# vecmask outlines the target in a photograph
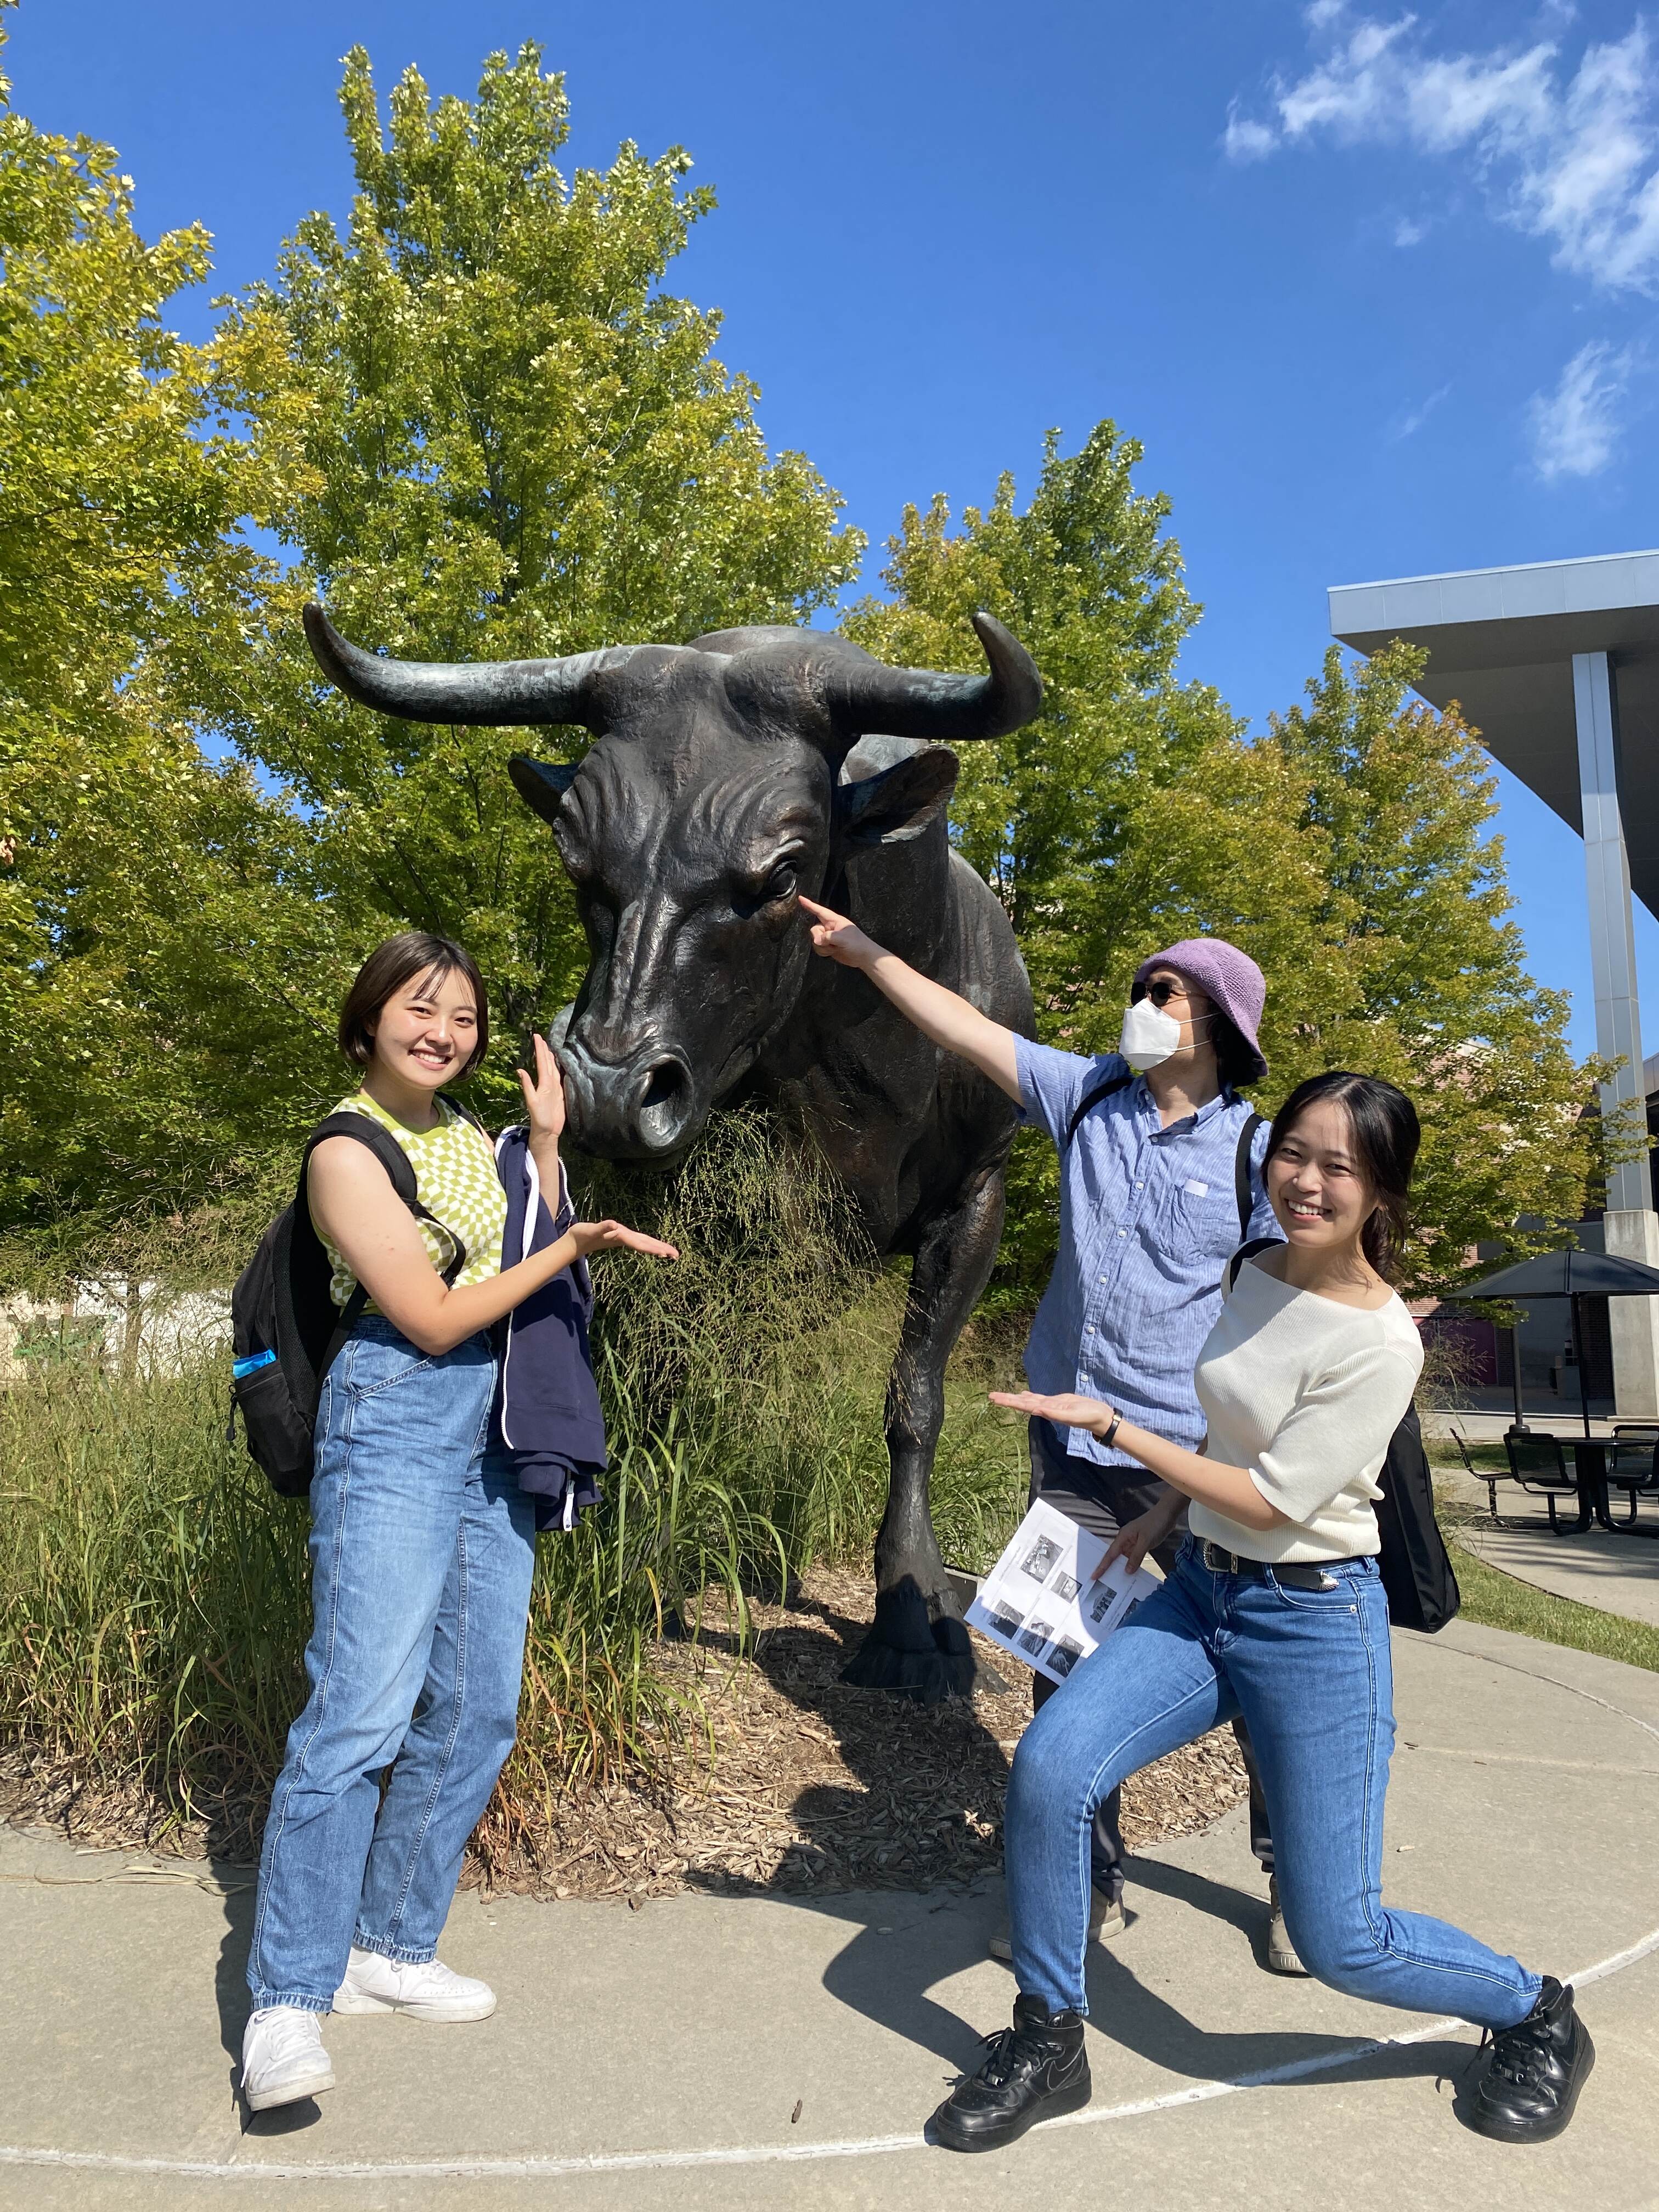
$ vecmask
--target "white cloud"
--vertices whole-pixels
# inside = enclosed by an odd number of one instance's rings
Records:
[[[1236,101],[1230,110],[1223,140],[1224,147],[1230,159],[1242,162],[1266,157],[1274,150],[1278,142],[1274,131],[1257,122],[1242,118],[1237,114]]]
[[[1397,248],[1408,249],[1421,242],[1428,234],[1430,227],[1429,222],[1403,216],[1396,220],[1393,234],[1393,241]]]
[[[1628,386],[1632,358],[1628,349],[1616,349],[1606,340],[1589,341],[1565,364],[1553,393],[1534,395],[1529,410],[1534,462],[1547,483],[1565,477],[1583,478],[1599,474],[1612,461],[1619,436],[1620,405]]]
[[[1390,437],[1395,442],[1401,441],[1413,436],[1452,391],[1452,384],[1448,382],[1432,392],[1416,406],[1398,416],[1390,427]]]
[[[1659,292],[1659,69],[1645,24],[1639,17],[1623,40],[1588,46],[1571,69],[1553,40],[1448,57],[1429,52],[1412,13],[1385,21],[1317,0],[1307,15],[1313,34],[1328,51],[1293,82],[1275,79],[1267,120],[1231,109],[1224,144],[1234,160],[1260,160],[1282,147],[1327,137],[1342,143],[1403,144],[1427,155],[1464,155],[1507,221],[1550,245],[1556,264],[1608,288]]]

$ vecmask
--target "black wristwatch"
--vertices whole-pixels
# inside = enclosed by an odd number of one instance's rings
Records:
[[[1100,1440],[1103,1446],[1110,1446],[1114,1440],[1121,1424],[1122,1417],[1121,1413],[1115,1409],[1112,1420],[1106,1432]]]

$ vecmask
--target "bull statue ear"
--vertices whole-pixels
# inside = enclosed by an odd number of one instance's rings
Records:
[[[878,773],[844,782],[836,788],[836,819],[845,844],[855,848],[902,843],[919,836],[947,805],[957,781],[959,763],[954,752],[941,745],[907,746],[906,757]],[[866,739],[856,753],[866,753],[883,741]],[[856,754],[849,756],[848,766],[859,765]],[[900,741],[886,740],[896,750]]]
[[[555,819],[566,795],[579,770],[579,765],[543,762],[516,753],[508,759],[509,775],[519,794],[532,810],[550,823]]]

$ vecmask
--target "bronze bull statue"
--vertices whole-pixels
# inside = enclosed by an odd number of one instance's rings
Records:
[[[876,1546],[877,1618],[846,1679],[932,1700],[971,1689],[975,1662],[931,1521],[928,1495],[948,1356],[990,1273],[1004,1217],[1004,1172],[1017,1110],[986,1078],[927,1041],[859,973],[813,958],[798,894],[823,898],[927,975],[965,995],[994,1021],[1030,1034],[1032,996],[1015,939],[1000,902],[949,846],[945,811],[958,769],[949,744],[1000,737],[1033,719],[1042,699],[1038,672],[1021,645],[988,614],[973,617],[989,667],[982,677],[887,666],[844,638],[802,628],[758,627],[714,633],[685,646],[632,645],[543,661],[445,665],[388,660],[351,646],[313,605],[304,617],[315,659],[331,681],[358,703],[406,720],[476,725],[581,725],[598,739],[575,768],[514,756],[510,770],[520,795],[547,821],[574,888],[592,959],[575,1005],[554,1029],[574,1144],[605,1158],[665,1161],[684,1149],[720,1101],[758,1094],[806,1133],[846,1185],[876,1250],[913,1255],[911,1285],[885,1405],[890,1491]]]

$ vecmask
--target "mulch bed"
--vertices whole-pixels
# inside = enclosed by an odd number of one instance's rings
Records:
[[[463,1882],[556,1898],[645,1899],[685,1892],[821,1895],[853,1889],[971,1885],[1001,1871],[1001,1809],[1010,1758],[1031,1711],[1026,1671],[976,1638],[977,1651],[1004,1679],[1004,1686],[931,1708],[847,1686],[837,1677],[873,1613],[873,1588],[868,1578],[820,1568],[781,1604],[757,1607],[762,1631],[753,1662],[735,1662],[715,1649],[665,1644],[659,1656],[669,1671],[697,1680],[714,1729],[715,1759],[685,1758],[669,1780],[622,1782],[590,1789],[563,1802],[550,1827],[508,1832],[492,1807]],[[1135,1776],[1125,1790],[1123,1833],[1131,1850],[1200,1831],[1245,1796],[1243,1767],[1230,1731],[1218,1731]],[[16,1754],[0,1765],[0,1819],[52,1826],[80,1844],[148,1847],[157,1840],[156,1809],[138,1793],[96,1800],[31,1770]],[[250,1808],[229,1808],[167,1838],[165,1848],[188,1856],[246,1854]]]

